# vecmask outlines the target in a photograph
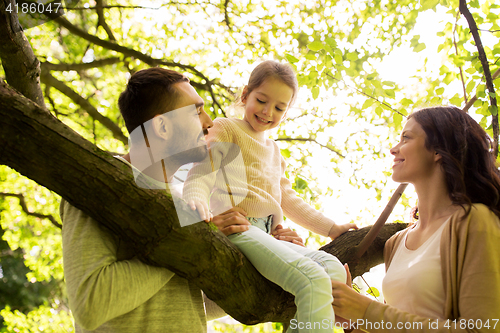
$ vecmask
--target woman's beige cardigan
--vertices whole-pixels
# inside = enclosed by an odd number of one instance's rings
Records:
[[[443,231],[440,247],[443,280],[446,300],[444,311],[444,317],[450,320],[440,320],[436,324],[436,319],[426,318],[401,311],[388,305],[373,301],[366,310],[364,317],[365,324],[358,327],[368,332],[500,332],[500,219],[483,204],[474,204],[465,219],[460,219],[464,214],[464,210],[459,210],[452,216],[449,224]],[[391,237],[385,245],[384,256],[387,269],[400,242],[405,238],[408,228]],[[417,322],[423,323],[414,325],[404,324]],[[386,329],[390,325],[393,329]],[[485,328],[488,323],[490,328]],[[398,325],[403,327],[398,330]]]

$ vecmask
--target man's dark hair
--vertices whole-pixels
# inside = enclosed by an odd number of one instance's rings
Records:
[[[126,88],[121,94],[118,101],[119,108],[125,122],[128,132],[131,133],[136,128],[157,115],[173,110],[180,95],[178,91],[173,85],[180,82],[189,82],[189,79],[175,71],[158,67],[141,70],[133,74],[130,78]]]

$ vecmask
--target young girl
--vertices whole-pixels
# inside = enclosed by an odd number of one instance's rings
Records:
[[[335,238],[356,225],[351,224],[339,225],[314,209],[297,196],[285,174],[285,163],[275,142],[269,139],[269,130],[279,125],[296,95],[298,88],[296,77],[290,66],[273,61],[264,61],[252,71],[248,84],[243,90],[241,100],[245,113],[243,120],[222,118],[216,119],[208,137],[211,159],[193,166],[185,183],[183,196],[193,210],[197,209],[203,219],[208,221],[211,215],[207,205],[210,196],[210,207],[215,215],[236,205],[244,210],[251,225],[247,231],[229,236],[230,240],[240,249],[262,275],[294,295],[297,308],[296,318],[290,322],[290,329],[297,329],[301,332],[332,332],[334,320],[331,291],[331,280],[346,282],[346,271],[337,258],[323,251],[315,251],[287,242],[279,241],[270,235],[283,218],[283,214],[297,223],[318,234]]]

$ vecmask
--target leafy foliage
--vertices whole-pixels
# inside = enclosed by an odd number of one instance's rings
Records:
[[[68,23],[82,33],[70,32],[68,25],[56,20],[24,31],[44,70],[81,98],[76,98],[52,84],[42,74],[42,86],[48,107],[55,116],[102,149],[123,154],[127,149],[126,142],[110,129],[91,109],[108,119],[124,132],[124,124],[117,107],[118,96],[133,72],[154,65],[167,66],[185,73],[207,103],[207,109],[212,117],[238,115],[238,110],[229,107],[248,77],[255,60],[273,58],[287,61],[295,67],[301,88],[297,104],[288,111],[287,118],[273,135],[289,165],[287,173],[300,197],[340,222],[369,223],[381,209],[391,192],[388,147],[395,141],[407,114],[419,107],[440,104],[452,104],[467,109],[492,136],[491,121],[497,110],[489,104],[489,96],[496,93],[485,88],[484,73],[466,21],[459,15],[458,0],[385,1],[326,1],[206,1],[184,0],[172,2],[121,0],[111,2],[83,0],[63,17]],[[1,265],[6,293],[2,293],[4,324],[7,330],[34,331],[43,326],[48,331],[68,330],[70,319],[64,294],[60,229],[47,218],[34,217],[23,210],[17,197],[0,196],[0,220],[2,231]],[[0,167],[0,192],[20,194],[25,198],[28,211],[53,216],[57,221],[59,197],[6,167]],[[499,22],[500,6],[492,0],[472,0],[468,5],[479,28],[492,74],[499,73],[500,57]],[[415,204],[414,195],[408,191],[395,213],[396,218],[403,219],[404,208]],[[298,228],[309,246],[319,246],[327,240]],[[279,323],[269,326],[245,327],[244,331],[278,330]],[[408,77],[388,74],[387,67],[408,73]],[[421,26],[432,21],[434,29],[430,35]],[[213,329],[228,331],[229,325],[215,324]],[[106,41],[123,48],[111,48]],[[102,16],[96,8],[102,5]]]

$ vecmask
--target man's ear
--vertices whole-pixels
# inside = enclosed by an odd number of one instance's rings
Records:
[[[172,131],[170,127],[171,125],[169,121],[162,115],[156,115],[152,120],[152,125],[155,135],[165,140],[169,139],[171,135]]]
[[[248,86],[245,86],[243,89],[241,96],[241,101],[243,104],[247,104],[246,103],[248,96]]]

